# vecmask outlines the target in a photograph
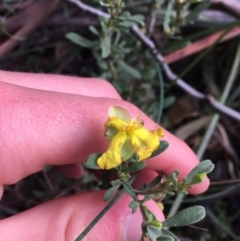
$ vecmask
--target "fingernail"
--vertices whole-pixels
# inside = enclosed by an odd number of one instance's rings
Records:
[[[139,210],[133,214],[130,214],[126,217],[124,233],[124,241],[139,241],[141,237],[142,233],[141,227],[142,221],[142,215]]]

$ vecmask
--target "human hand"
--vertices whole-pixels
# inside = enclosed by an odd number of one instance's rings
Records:
[[[60,172],[70,177],[80,177],[83,172],[80,163],[85,161],[91,153],[101,153],[105,151],[108,144],[103,134],[103,127],[107,119],[108,108],[112,105],[122,106],[129,110],[133,116],[141,115],[147,129],[154,129],[158,126],[136,107],[129,103],[122,100],[116,91],[108,82],[97,79],[88,79],[63,76],[2,72],[0,74],[0,129],[0,199],[3,193],[3,185],[11,185],[25,177],[41,170],[47,165],[56,165]],[[74,240],[102,209],[107,204],[102,201],[104,191],[97,191],[56,199],[0,221],[1,240]],[[131,198],[125,194],[106,214],[87,236],[89,240],[133,240],[139,240],[141,235],[141,216],[138,212],[132,215],[128,205]],[[180,170],[180,179],[187,175],[198,163],[198,159],[186,144],[170,133],[166,131],[164,139],[168,141],[170,146],[164,153],[147,161],[147,169],[141,172],[136,182],[147,182],[153,179],[160,170],[169,175],[173,170]],[[208,188],[209,181],[206,177],[203,183],[194,186],[189,192],[193,194],[201,193]],[[155,202],[149,202],[148,207],[161,220],[165,219]]]

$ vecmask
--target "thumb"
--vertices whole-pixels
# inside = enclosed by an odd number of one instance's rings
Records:
[[[108,203],[102,202],[103,191],[98,191],[96,192],[79,194],[69,197],[59,198],[33,208],[11,217],[0,221],[1,239],[2,241],[15,240],[21,241],[32,240],[49,240],[70,241],[75,240],[78,236]],[[122,240],[127,241],[136,241],[140,240],[141,234],[141,227],[142,217],[140,211],[138,211],[132,215],[128,205],[131,199],[127,194],[124,194],[92,229],[84,240],[101,240],[110,241],[114,240],[118,241]],[[147,203],[148,208],[157,216],[159,220],[164,220],[164,217],[158,206],[152,201]]]

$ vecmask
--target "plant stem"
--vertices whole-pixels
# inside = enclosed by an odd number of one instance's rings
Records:
[[[97,223],[105,214],[117,201],[124,193],[125,191],[124,187],[107,205],[94,219],[87,227],[75,240],[76,241],[81,241]],[[138,174],[137,172],[130,180],[128,183],[130,184],[134,183],[133,182],[136,178]]]
[[[161,119],[163,110],[164,94],[164,82],[162,73],[160,65],[156,62],[156,66],[158,74],[159,80],[160,95],[159,102],[159,110],[157,119],[157,123],[159,124]]]

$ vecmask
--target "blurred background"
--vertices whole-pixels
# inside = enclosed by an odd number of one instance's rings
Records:
[[[179,228],[172,231],[183,241],[202,240],[240,240],[240,80],[239,69],[240,55],[240,0],[234,0],[112,0],[90,0],[86,1],[70,0],[1,0],[0,5],[0,69],[3,70],[38,73],[49,73],[87,77],[97,76],[105,79],[112,83],[124,99],[133,103],[164,127],[186,142],[197,154],[200,160],[211,159],[215,165],[214,171],[210,174],[211,186],[207,192],[198,196],[187,196],[182,200],[180,209],[195,204],[205,206],[207,213],[206,218],[195,226]],[[61,175],[53,167],[46,167],[43,171],[31,176],[12,186],[5,187],[5,192],[0,204],[0,218],[5,218],[56,197],[97,189],[101,183],[90,172],[78,180],[71,180]],[[164,201],[166,216],[173,205],[177,205],[174,197],[169,197]],[[189,161],[186,156],[183,161]]]

